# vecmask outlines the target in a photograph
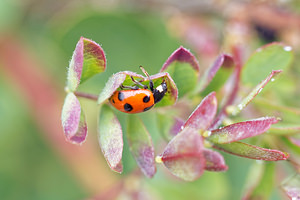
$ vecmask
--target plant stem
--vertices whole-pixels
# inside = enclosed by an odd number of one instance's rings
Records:
[[[93,94],[83,93],[85,92],[80,92],[77,91],[73,93],[78,97],[81,97],[96,101],[98,100],[98,96]]]

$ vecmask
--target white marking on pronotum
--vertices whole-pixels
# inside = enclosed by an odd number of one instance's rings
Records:
[[[162,85],[160,85],[156,88],[159,92],[163,92],[163,88]]]

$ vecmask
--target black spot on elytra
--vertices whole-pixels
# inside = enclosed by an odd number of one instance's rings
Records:
[[[143,98],[143,102],[146,103],[150,101],[150,96],[146,96]]]
[[[129,104],[127,102],[124,106],[124,110],[129,112],[130,111],[134,108]]]
[[[113,100],[112,98],[112,103],[115,104],[114,98]]]
[[[118,93],[118,99],[121,101],[125,99],[123,98],[125,98],[123,93],[121,92]]]
[[[153,105],[150,106],[145,108],[144,107],[144,112],[147,111],[153,107]]]

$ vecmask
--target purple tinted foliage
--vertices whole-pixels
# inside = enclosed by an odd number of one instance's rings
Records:
[[[212,92],[204,98],[201,102],[189,117],[184,126],[186,127],[190,127],[194,128],[198,130],[206,130],[210,125],[212,121],[215,116],[217,109],[217,100],[215,94],[215,92]]]
[[[76,97],[73,93],[69,93],[66,98],[64,104],[62,111],[62,117],[61,115],[62,124],[66,139],[71,143],[80,144],[85,141],[87,134],[87,126],[85,120],[84,115],[81,109],[80,103]]]
[[[203,140],[202,136],[198,134],[196,130],[192,128],[186,127],[172,139],[166,147],[161,157],[162,161],[166,167],[170,170],[172,174],[187,181],[191,181],[195,180],[201,176],[204,171],[205,167],[205,159],[203,153]]]
[[[123,171],[122,159],[123,145],[123,134],[121,126],[118,119],[112,111],[111,108],[106,105],[102,106],[100,114],[98,124],[98,138],[100,146],[105,158],[111,169],[119,173]]]
[[[228,167],[225,163],[223,156],[219,153],[215,151],[213,151],[209,149],[204,149],[203,152],[204,158],[205,156],[206,163],[205,170],[210,171],[225,171],[229,168]]]
[[[154,148],[151,137],[144,125],[143,123],[138,117],[131,115],[130,118],[128,126],[127,137],[128,142],[130,149],[131,152],[140,168],[145,175],[150,178],[153,177],[156,172],[155,157],[154,152]]]
[[[229,55],[225,54],[220,54],[213,64],[208,70],[202,78],[201,83],[201,88],[198,90],[200,91],[204,90],[209,84],[212,80],[218,71],[222,66],[227,68],[228,67],[232,67],[234,66],[234,62],[233,58]]]
[[[178,61],[179,62],[183,62],[188,63],[198,72],[200,71],[200,67],[198,62],[194,55],[188,50],[185,48],[181,46],[171,54],[171,55],[164,64],[160,71],[161,72],[165,71],[171,63]]]
[[[277,118],[271,117],[262,117],[264,118],[260,118],[248,121],[236,123],[233,124],[225,127],[213,130],[212,131],[211,136],[207,138],[209,140],[215,143],[229,143],[233,142],[258,135],[263,133],[269,129],[271,125],[278,122]]]
[[[235,54],[235,62],[236,64],[235,69],[230,80],[230,90],[226,93],[228,93],[228,97],[227,95],[226,100],[222,108],[219,112],[217,116],[214,121],[210,127],[210,130],[218,128],[221,124],[223,120],[227,115],[226,109],[228,106],[233,104],[236,98],[240,83],[241,65],[241,61],[240,54],[241,53],[237,52]]]
[[[179,118],[175,117],[174,119],[174,123],[170,130],[171,137],[172,135],[173,137],[177,135],[182,129],[185,123],[184,120],[183,120]]]

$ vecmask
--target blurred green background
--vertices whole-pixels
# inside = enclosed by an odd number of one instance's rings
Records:
[[[143,65],[150,74],[156,74],[171,53],[181,45],[190,49],[199,59],[203,72],[220,52],[229,50],[226,46],[229,40],[226,36],[231,23],[239,14],[233,15],[230,10],[250,6],[244,1],[192,1],[188,2],[180,1],[124,1],[120,0],[108,1],[103,0],[75,1],[65,0],[59,1],[41,0],[0,0],[0,160],[0,199],[95,199],[106,193],[116,192],[113,187],[120,181],[129,180],[127,186],[132,183],[130,172],[136,167],[126,146],[124,154],[124,175],[118,175],[109,170],[98,145],[96,129],[97,110],[95,103],[87,100],[82,101],[88,119],[89,131],[88,141],[81,146],[68,144],[65,140],[59,119],[64,96],[64,88],[68,63],[77,42],[81,36],[92,39],[101,45],[106,54],[108,64],[106,72],[96,76],[80,87],[84,91],[98,94],[108,78],[113,73],[124,70],[139,71],[138,66]],[[158,172],[152,180],[144,178],[138,180],[146,194],[142,199],[239,199],[242,194],[248,169],[255,161],[223,154],[230,169],[224,173],[207,172],[198,180],[192,183],[182,182],[172,177],[162,166],[158,166]],[[289,40],[292,36],[288,37],[271,25],[259,24],[260,20],[254,18],[254,22],[250,20],[241,21],[250,29],[244,37],[249,53],[261,45],[274,40],[282,40],[296,47],[300,40]],[[298,1],[264,1],[263,6],[280,8],[296,15],[299,11]],[[153,112],[141,115],[157,146],[161,144]],[[260,35],[257,25],[271,29],[270,36]],[[124,131],[126,129],[126,116],[119,113]],[[274,191],[272,199],[280,199],[278,191]],[[259,1],[246,1],[253,6]],[[162,150],[158,146],[157,155]],[[135,186],[128,188],[135,191]]]

